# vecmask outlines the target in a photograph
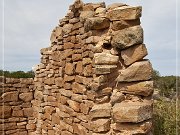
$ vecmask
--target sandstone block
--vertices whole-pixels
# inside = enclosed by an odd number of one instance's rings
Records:
[[[152,70],[152,66],[150,62],[148,61],[150,60],[148,60],[144,61],[136,62],[127,68],[123,70],[120,71],[120,75],[117,77],[116,81],[121,82],[125,82],[138,81],[142,81],[151,79],[153,68]]]
[[[71,63],[66,63],[65,69],[65,73],[68,75],[72,75],[74,72],[74,65]]]
[[[9,118],[11,115],[11,110],[12,110],[10,106],[0,106],[0,118]]]
[[[114,65],[118,63],[119,59],[119,56],[112,55],[108,53],[97,53],[95,54],[94,55],[94,60],[95,64],[100,65],[102,64],[107,65],[113,65],[114,63]]]
[[[128,6],[126,4],[122,3],[114,3],[107,6],[108,11],[109,10],[112,10],[119,7],[126,6]]]
[[[83,60],[82,59],[82,55],[80,54],[73,54],[72,56],[72,60],[75,61]]]
[[[76,71],[75,69],[76,73],[82,73],[83,71],[83,65],[81,61],[78,61],[76,65]]]
[[[116,103],[113,107],[112,113],[113,115],[113,119],[117,122],[127,122],[138,123],[149,119],[152,118],[152,103],[150,102],[134,102],[128,101],[130,102],[126,102]]]
[[[48,78],[46,79],[45,79],[44,83],[48,85],[53,85],[55,83],[54,80],[55,82],[54,78]]]
[[[24,110],[13,110],[12,115],[12,116],[17,117],[23,117],[24,116],[23,111]]]
[[[107,103],[103,103],[105,104],[100,104],[94,105],[90,111],[90,113],[89,114],[92,119],[95,118],[96,118],[110,117],[111,116],[110,112],[111,114],[111,104]]]
[[[90,29],[95,30],[105,29],[108,28],[110,26],[110,22],[109,19],[105,18],[97,17],[93,17],[95,18],[88,18],[85,23],[85,29],[88,30],[92,30]]]
[[[121,30],[126,28],[138,25],[140,25],[140,19],[135,19],[137,20],[125,20],[113,21],[111,25],[112,30],[117,31],[117,30]]]
[[[91,122],[91,125],[94,132],[105,132],[110,130],[110,119],[98,119],[96,120]]]
[[[82,135],[87,135],[87,129],[83,126],[79,124],[74,124],[73,126],[74,132],[75,134]]]
[[[72,90],[75,94],[76,93],[82,94],[86,92],[86,89],[84,85],[74,82],[72,85]]]
[[[70,49],[74,48],[74,44],[70,42],[66,42],[68,43],[64,43],[64,49]]]
[[[2,96],[3,102],[9,102],[14,101],[12,102],[18,101],[18,93],[16,92],[5,92],[7,93],[3,93]]]
[[[143,82],[137,82],[131,83],[133,82],[129,83],[120,83],[118,87],[118,88],[121,92],[126,93],[138,95],[147,96],[151,95],[153,92],[153,81],[145,81]]]
[[[120,49],[124,49],[129,47],[133,45],[140,44],[144,43],[143,42],[143,30],[141,26],[134,26],[132,27],[131,27],[117,31],[115,31],[111,34],[113,34],[112,40],[111,42],[112,46],[116,47]]]
[[[111,73],[113,70],[113,69],[117,68],[117,65],[95,65],[95,74],[102,75]]]
[[[141,17],[142,7],[140,6],[136,7],[126,6],[121,6],[123,7],[119,7],[112,9],[114,10],[111,10],[108,12],[106,17],[110,19],[111,21],[118,20],[133,20],[137,19]]]
[[[29,93],[23,93],[19,94],[19,98],[25,102],[30,102],[33,98],[33,93],[31,92],[27,92]]]
[[[62,29],[65,35],[70,33],[72,31],[73,27],[73,25],[71,24],[66,24],[62,27],[64,28]]]
[[[59,78],[55,78],[55,82],[56,86],[61,87],[62,87],[64,82],[62,77],[57,77]]]
[[[80,110],[80,104],[77,102],[72,100],[68,100],[67,102],[72,109],[77,112],[81,111]]]
[[[67,82],[69,82],[74,81],[75,77],[74,76],[70,76],[66,75],[64,77],[64,81]]]
[[[129,65],[137,61],[141,60],[148,54],[147,51],[146,46],[143,44],[139,44],[141,45],[136,45],[129,48],[125,50],[122,50],[121,52],[121,56],[124,61],[125,65]]]
[[[73,93],[72,91],[63,89],[61,89],[59,90],[60,94],[62,94],[63,96],[70,97],[71,97]]]
[[[34,113],[33,108],[23,108],[24,116],[27,117],[32,117],[33,115],[33,111]]]
[[[93,17],[95,14],[95,12],[93,11],[82,11],[80,15],[80,19],[82,20],[86,20],[85,19]]]
[[[115,124],[113,128],[114,130],[122,132],[129,132],[129,134],[148,134],[149,132],[152,128],[152,121],[144,121],[146,122],[138,123],[133,124],[135,123],[115,123]]]

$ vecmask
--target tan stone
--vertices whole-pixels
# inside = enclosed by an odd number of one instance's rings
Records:
[[[92,119],[95,118],[96,118],[110,117],[111,116],[110,112],[111,114],[111,104],[107,103],[103,103],[105,104],[100,104],[94,105],[92,109],[91,109],[89,114]]]
[[[132,123],[131,124],[129,123],[115,123],[114,127],[112,128],[117,131],[124,132],[126,131],[130,133],[128,134],[148,134],[149,132],[152,128],[152,121],[144,121],[146,122],[138,123],[134,123],[136,124]]]
[[[66,96],[67,97],[71,97],[73,93],[72,91],[63,89],[60,89],[59,92],[60,94]]]
[[[133,26],[140,25],[140,19],[135,19],[137,20],[125,20],[113,21],[111,24],[111,26],[112,30],[117,31],[117,30],[121,30],[125,28],[132,27]]]
[[[24,110],[13,110],[12,115],[12,116],[17,117],[23,117],[24,116],[23,111]]]
[[[73,53],[73,50],[71,49],[66,49],[66,51],[65,49],[63,53],[64,57],[64,58],[71,57]]]
[[[129,65],[137,61],[141,60],[148,54],[147,51],[147,50],[144,44],[139,44],[141,45],[136,45],[129,48],[125,50],[121,51],[121,56],[124,61],[125,65]]]
[[[119,7],[126,6],[128,6],[126,4],[122,3],[114,3],[107,6],[108,11],[109,10],[112,10]]]
[[[95,68],[95,74],[102,75],[108,74],[112,72],[113,70],[113,69],[117,68],[117,65],[96,65]]]
[[[73,25],[71,24],[66,24],[63,26],[63,30],[64,34],[68,34],[72,31],[73,27]]]
[[[110,122],[111,124],[110,119],[98,119],[96,120],[91,122],[91,126],[94,132],[103,132],[111,130],[110,129]]]
[[[70,132],[66,131],[62,131],[61,134],[64,135],[74,135]]]
[[[67,102],[72,109],[77,112],[81,111],[80,110],[80,104],[78,102],[71,100],[67,100]]]
[[[78,61],[76,65],[76,71],[75,69],[76,73],[82,73],[83,71],[83,65],[81,61]]]
[[[142,81],[151,79],[152,73],[153,71],[151,63],[150,64],[149,60],[144,61],[136,62],[127,68],[123,70],[120,70],[120,74],[117,78],[116,81],[121,82],[127,82],[138,81]]]
[[[23,93],[19,94],[19,98],[25,102],[30,102],[33,98],[33,93],[31,92],[27,92],[29,93]]]
[[[10,106],[0,106],[0,118],[9,118],[11,115],[11,110],[12,110]]]
[[[86,104],[82,103],[80,105],[80,109],[82,113],[87,115],[89,111],[90,107]]]
[[[82,59],[82,55],[80,54],[73,54],[72,56],[72,60],[75,61],[83,60]]]
[[[75,82],[72,84],[72,90],[75,94],[76,93],[82,94],[86,92],[86,90],[85,86]]]
[[[70,42],[66,42],[68,43],[64,43],[64,49],[70,49],[74,48],[74,44]]]
[[[66,75],[64,77],[64,81],[67,82],[69,82],[74,81],[75,77],[74,76],[70,76]]]
[[[57,77],[59,78],[55,78],[55,82],[56,86],[61,87],[62,87],[64,82],[62,77]]]
[[[92,76],[93,71],[92,66],[93,65],[86,65],[83,71],[84,76],[88,77],[86,76]]]
[[[94,11],[82,11],[80,15],[80,19],[85,20],[85,19],[93,17],[95,13]]]
[[[111,34],[113,34],[112,40],[111,42],[112,46],[116,47],[120,49],[124,49],[129,47],[133,45],[140,44],[144,43],[143,42],[143,31],[142,27],[138,25],[139,26],[135,26],[120,30],[116,31],[115,31]]]
[[[119,57],[117,56],[112,55],[108,53],[96,53],[95,55],[94,53],[94,58],[95,64],[98,64],[96,65],[101,64],[110,65],[117,64],[119,60]]]
[[[33,108],[23,108],[24,116],[27,117],[32,117],[33,115]]]
[[[45,79],[44,83],[48,85],[53,85],[55,83],[54,80],[55,82],[54,78],[48,78],[46,79]]]
[[[141,82],[127,83],[121,83],[118,85],[118,89],[124,93],[134,94],[137,95],[148,96],[152,94],[153,92],[153,81],[143,81],[145,82]]]
[[[105,29],[109,28],[110,24],[110,23],[109,19],[99,17],[96,17],[92,18],[88,18],[85,23],[85,28],[87,31],[93,29],[91,30],[96,30]]]
[[[18,93],[16,92],[5,92],[7,93],[3,93],[1,97],[2,97],[4,103],[5,102],[9,102],[14,101],[12,102],[18,101]]]
[[[125,98],[124,93],[123,95],[120,91],[119,93],[117,89],[114,89],[110,98],[111,98],[110,101],[110,102],[113,106],[115,103],[123,102],[121,101],[125,100]]]
[[[113,115],[113,119],[117,122],[127,122],[138,123],[149,119],[152,118],[152,102],[134,102],[128,101],[130,102],[126,102],[116,103],[113,107],[112,113]]]
[[[140,7],[123,6],[122,7],[118,7],[113,9],[114,10],[111,10],[108,12],[106,17],[110,19],[111,21],[118,20],[133,20],[137,19],[141,17],[142,7],[138,6]]]
[[[75,134],[82,135],[87,135],[87,129],[81,125],[79,124],[74,124],[73,126],[74,132]]]
[[[68,75],[72,75],[74,72],[74,67],[72,63],[66,63],[65,69],[65,73]]]

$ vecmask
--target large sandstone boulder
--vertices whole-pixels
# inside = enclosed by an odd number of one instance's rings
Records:
[[[143,42],[143,30],[141,26],[132,26],[134,27],[130,27],[122,30],[116,31],[115,31],[112,33],[113,35],[111,43],[113,47],[116,47],[120,49],[124,49],[129,47],[133,45],[140,44],[144,43]]]
[[[109,11],[107,14],[107,19],[108,17],[111,21],[118,20],[133,20],[137,19],[141,17],[142,7],[138,6],[140,7],[123,6],[115,8],[114,9]]]
[[[141,81],[147,80],[151,79],[153,70],[152,67],[151,62],[150,64],[149,60],[144,61],[136,62],[127,68],[122,70],[120,70],[120,73],[116,80],[118,82],[126,82]]]
[[[99,118],[110,117],[111,116],[110,112],[111,114],[111,104],[109,103],[103,103],[105,104],[100,104],[94,105],[92,109],[91,109],[89,114],[92,119],[95,118]]]
[[[95,64],[98,64],[96,65],[100,64],[99,65],[104,64],[110,65],[117,64],[119,60],[119,57],[117,56],[112,55],[108,53],[98,53],[94,54],[94,60]]]
[[[95,29],[93,30],[105,29],[109,27],[110,26],[110,22],[109,19],[100,17],[96,17],[92,18],[88,18],[85,23],[85,26],[86,30],[90,30],[93,29],[91,30]]]
[[[119,83],[118,88],[121,92],[126,93],[138,95],[147,96],[151,95],[153,92],[153,81],[145,81],[141,82],[136,82],[132,83],[134,82],[128,83]]]
[[[129,48],[125,50],[121,51],[121,56],[124,61],[125,66],[126,65],[129,65],[137,61],[141,60],[148,54],[147,51],[146,46],[143,44],[139,44],[141,45],[136,45]]]
[[[153,110],[152,102],[133,102],[131,101],[127,102],[123,101],[125,102],[117,103],[113,106],[113,108],[112,112],[113,118],[115,121],[116,122],[127,122],[138,123],[149,119],[152,118],[152,108]]]

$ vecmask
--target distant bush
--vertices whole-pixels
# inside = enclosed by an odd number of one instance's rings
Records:
[[[169,102],[165,101],[161,100],[163,101],[156,101],[154,104],[153,118],[154,130],[154,135],[177,135],[176,132],[177,130],[177,133],[180,133],[180,106],[176,107],[176,102]]]
[[[32,71],[25,72],[23,71],[12,71],[14,72],[0,70],[0,76],[4,76],[10,78],[33,78],[34,76],[34,72]]]

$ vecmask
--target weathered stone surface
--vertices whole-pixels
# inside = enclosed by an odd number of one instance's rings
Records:
[[[90,114],[89,112],[91,118],[94,119],[92,118],[97,118],[110,117],[111,116],[110,112],[111,114],[111,104],[107,103],[103,103],[105,104],[100,104],[94,105],[92,109],[90,110]]]
[[[128,101],[130,102],[126,102],[116,103],[113,107],[112,113],[113,115],[113,119],[117,122],[127,122],[138,123],[149,119],[152,118],[152,102],[134,102]]]
[[[11,115],[11,110],[12,110],[10,106],[0,106],[0,118],[9,118]]]
[[[114,127],[113,129],[117,131],[126,132],[128,132],[128,134],[148,134],[152,127],[152,121],[144,121],[146,122],[138,123],[134,123],[136,124],[132,123],[131,124],[129,123],[115,123]]]
[[[74,124],[73,126],[74,132],[75,134],[82,135],[87,135],[87,129],[81,125],[79,124]]]
[[[44,83],[48,85],[53,85],[55,80],[53,79],[55,78],[49,78],[45,79]]]
[[[94,132],[103,132],[111,130],[110,129],[110,119],[98,119],[96,120],[91,122],[92,128]]]
[[[82,11],[80,15],[80,19],[84,20],[85,19],[93,17],[95,13],[94,11]]]
[[[72,109],[77,112],[81,111],[80,110],[80,104],[77,102],[72,100],[68,100],[67,102]]]
[[[147,50],[144,44],[139,44],[141,45],[136,45],[129,48],[125,50],[121,51],[121,56],[124,61],[125,65],[129,65],[137,61],[141,60],[148,54],[147,51]]]
[[[126,28],[138,25],[140,25],[140,19],[135,19],[137,20],[125,20],[113,21],[111,25],[112,30],[117,31],[117,30],[121,30]]]
[[[55,78],[55,83],[58,87],[62,87],[64,82],[62,77],[57,77],[59,78]]]
[[[112,93],[110,102],[113,106],[115,103],[119,103],[123,101],[124,99],[125,101],[125,98],[124,93],[123,95],[120,91],[119,93],[117,89],[114,89]]]
[[[85,23],[85,29],[88,30],[92,30],[90,29],[95,30],[105,29],[108,28],[110,25],[110,21],[108,19],[99,17],[96,17],[92,18],[88,18]]]
[[[86,90],[85,86],[75,82],[72,84],[72,90],[75,94],[76,93],[82,94],[86,92]]]
[[[138,95],[147,96],[151,95],[153,92],[153,81],[143,81],[145,82],[141,82],[127,83],[120,83],[118,86],[118,88],[121,92],[126,93]]]
[[[64,34],[68,34],[72,31],[73,27],[73,25],[71,24],[66,24],[63,26],[63,30]]]
[[[99,65],[103,64],[108,65],[114,65],[118,63],[119,59],[119,57],[114,55],[112,55],[108,53],[96,53],[94,56],[94,60],[95,64]]]
[[[152,73],[153,71],[151,63],[150,64],[149,60],[145,61],[136,62],[127,68],[123,70],[120,70],[120,74],[117,78],[116,81],[121,82],[127,82],[138,81],[142,81],[151,79]]]
[[[25,108],[23,109],[24,115],[24,116],[28,117],[32,117],[33,115],[33,108]]]
[[[26,102],[30,102],[33,98],[33,93],[31,92],[27,92],[29,93],[21,93],[19,96],[20,99]]]
[[[7,93],[3,93],[2,96],[3,102],[8,102],[15,101],[13,102],[18,101],[18,93],[16,92],[5,92]]]
[[[74,72],[74,67],[72,63],[66,63],[65,69],[65,73],[68,75],[72,75]]]
[[[102,75],[111,73],[113,70],[113,69],[117,68],[117,65],[96,65],[95,68],[95,74]]]
[[[138,6],[140,7],[123,6],[122,7],[118,7],[113,9],[114,10],[111,10],[108,12],[106,17],[110,19],[111,21],[116,20],[132,20],[137,19],[141,17],[142,7]]]
[[[117,31],[114,31],[113,34],[112,40],[111,42],[112,46],[122,49],[128,48],[129,47],[133,45],[140,44],[144,43],[143,42],[143,28],[142,30],[141,26],[135,26],[131,27]]]

